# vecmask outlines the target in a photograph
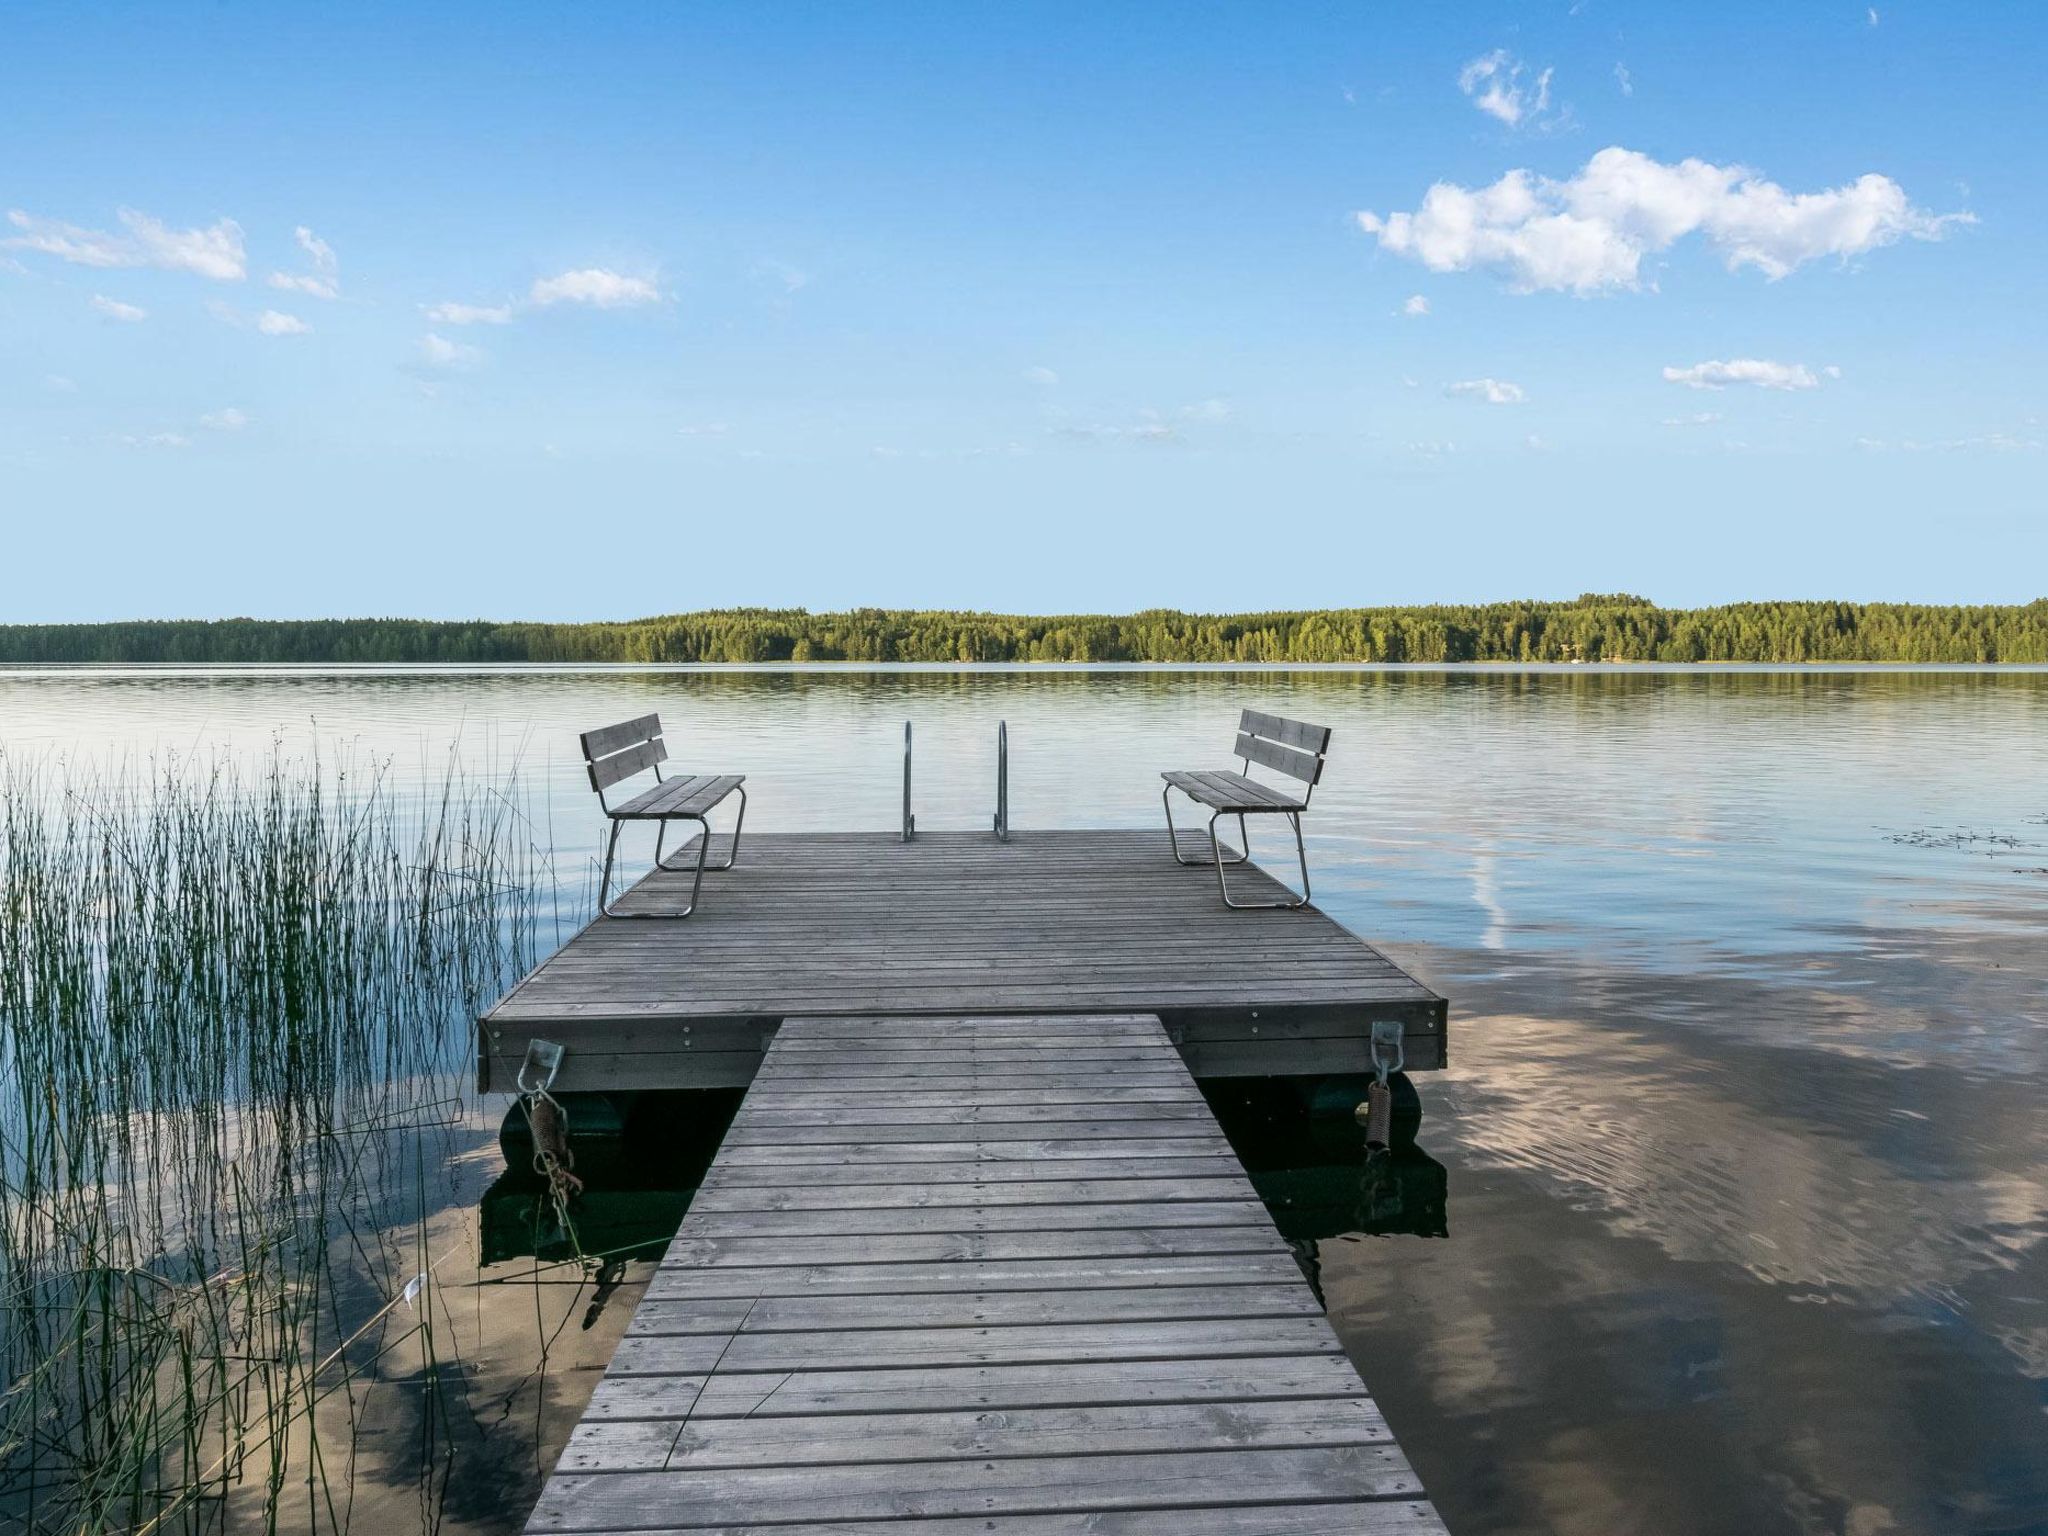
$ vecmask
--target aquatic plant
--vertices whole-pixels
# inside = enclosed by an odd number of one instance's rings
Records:
[[[402,786],[388,764],[323,763],[275,752],[252,769],[227,756],[100,767],[0,756],[0,1528],[42,1532],[346,1527],[355,1445],[310,1435],[315,1412],[353,1424],[359,1378],[402,1341],[434,1379],[432,1259],[421,1257],[433,1134],[452,1122],[471,1042],[467,1019],[531,958],[537,853],[525,827],[515,770],[502,782],[474,782],[453,766],[420,785]]]

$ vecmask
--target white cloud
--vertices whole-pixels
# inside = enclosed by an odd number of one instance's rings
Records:
[[[1035,366],[1025,370],[1023,376],[1029,382],[1047,386],[1057,385],[1060,381],[1058,373],[1049,367]]]
[[[309,258],[315,270],[309,274],[294,274],[273,270],[268,280],[270,286],[279,290],[297,292],[325,300],[334,300],[338,295],[338,260],[331,246],[316,236],[307,226],[296,226],[294,233],[297,243]]]
[[[1709,360],[1684,368],[1668,366],[1661,371],[1664,380],[1697,389],[1719,389],[1731,385],[1747,385],[1785,391],[1813,389],[1819,387],[1820,379],[1806,366],[1761,359],[1736,359],[1727,361]]]
[[[1430,303],[1424,295],[1416,294],[1410,296],[1402,305],[1401,314],[1406,317],[1422,317],[1430,314]]]
[[[236,432],[242,430],[250,424],[251,418],[239,408],[229,407],[200,416],[200,425],[210,430],[224,432]]]
[[[1718,424],[1725,419],[1721,412],[1700,412],[1680,417],[1663,418],[1662,425],[1668,427],[1698,427]]]
[[[1437,459],[1457,451],[1454,441],[1413,441],[1409,445],[1409,451],[1427,459]]]
[[[164,431],[145,435],[124,435],[118,440],[127,447],[141,448],[183,449],[190,446],[191,438],[178,432]]]
[[[458,326],[477,324],[500,325],[508,324],[513,318],[512,306],[483,306],[452,302],[446,302],[427,308],[426,313],[428,320],[438,323]]]
[[[1983,452],[2006,453],[2031,453],[2044,451],[2044,442],[2038,438],[2022,438],[2000,431],[1970,437],[1933,441],[1926,441],[1908,438],[1899,440],[1896,445],[1898,450],[1909,453],[1958,453]],[[1857,448],[1873,452],[1888,451],[1892,445],[1881,439],[1860,437],[1855,440]]]
[[[98,313],[110,319],[130,323],[141,322],[147,318],[148,311],[141,307],[102,295],[94,294],[90,301],[90,307]]]
[[[1897,183],[1874,173],[1832,190],[1797,195],[1741,166],[1720,167],[1693,158],[1669,165],[1621,147],[1600,150],[1568,181],[1554,181],[1517,168],[1479,190],[1444,182],[1432,185],[1415,212],[1357,213],[1357,225],[1393,254],[1409,257],[1436,271],[1492,270],[1518,292],[1552,290],[1584,293],[1641,286],[1641,260],[1696,232],[1720,253],[1730,270],[1753,265],[1774,280],[1827,255],[1846,259],[1907,237],[1936,241],[1954,224],[1975,222],[1970,214],[1935,215],[1911,205]]]
[[[15,210],[8,212],[8,223],[22,233],[0,240],[0,246],[36,251],[76,264],[101,268],[151,267],[186,271],[215,280],[238,281],[246,277],[242,228],[226,218],[204,229],[175,230],[149,215],[123,208],[116,214],[126,233],[96,231]]]
[[[1617,61],[1614,67],[1614,75],[1621,93],[1626,97],[1633,97],[1633,85],[1631,75],[1624,62]]]
[[[279,337],[309,334],[313,328],[297,316],[276,310],[266,309],[259,314],[255,322],[255,328],[265,336]]]
[[[269,285],[275,289],[300,293],[324,300],[332,300],[338,296],[338,286],[330,279],[311,274],[291,274],[280,271],[273,271],[268,279]]]
[[[1511,128],[1538,119],[1548,111],[1553,70],[1546,68],[1534,77],[1533,85],[1525,88],[1523,80],[1527,67],[1503,48],[1469,62],[1459,74],[1459,88],[1481,110]]]
[[[1872,27],[1877,27],[1880,22],[1879,13],[1873,6],[1866,11],[1868,25]]]
[[[1446,396],[1479,398],[1492,405],[1509,405],[1523,403],[1526,398],[1525,392],[1513,383],[1488,377],[1448,384],[1445,389]]]
[[[529,300],[540,308],[566,302],[586,304],[601,308],[619,308],[658,302],[662,296],[654,283],[642,278],[624,275],[605,269],[592,268],[569,271],[534,282]]]
[[[338,261],[331,246],[316,236],[308,227],[301,225],[294,229],[295,240],[310,259],[317,270],[331,275],[338,271]]]
[[[419,350],[422,360],[431,367],[449,369],[469,366],[481,360],[483,353],[477,348],[450,340],[430,331],[420,339]]]

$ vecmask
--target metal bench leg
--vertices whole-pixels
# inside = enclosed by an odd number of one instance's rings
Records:
[[[735,864],[746,812],[747,802],[746,793],[743,786],[735,789],[739,799],[739,810],[728,858],[720,864],[706,866],[713,872],[729,871]],[[709,837],[708,823],[706,823],[706,837]]]
[[[679,920],[691,915],[699,901],[703,876],[708,868],[730,868],[731,860],[722,866],[708,866],[707,861],[711,834],[708,823],[702,816],[669,817],[658,821],[655,866],[659,870],[676,873],[692,866],[669,866],[662,859],[668,820],[692,820],[700,826],[699,851],[694,868],[691,899],[681,911],[620,912],[608,899],[610,878],[614,867],[616,848],[622,824],[617,818],[612,821],[600,885],[600,913],[604,918],[618,920]]]
[[[601,876],[599,896],[599,909],[602,916],[610,918],[626,915],[613,912],[609,898],[609,884],[613,870],[617,844],[623,824],[616,818],[611,820],[609,834]]]
[[[717,864],[705,863],[704,868],[710,872],[722,872],[731,869],[735,863],[746,810],[746,798],[744,789],[738,789],[740,808],[733,835],[733,841],[726,860]],[[690,867],[687,862],[683,865],[671,866],[662,862],[661,839],[669,820],[697,820],[705,829],[704,835],[709,838],[708,822],[701,817],[689,816],[679,816],[664,819],[660,824],[662,831],[657,840],[656,861],[657,865],[668,872],[679,872]]]
[[[1296,909],[1306,906],[1310,899],[1309,882],[1299,812],[1286,812],[1295,833],[1302,880],[1302,894],[1297,898],[1271,902],[1240,902],[1230,898],[1225,873],[1226,861],[1221,857],[1220,844],[1215,832],[1215,823],[1226,813],[1220,811],[1211,817],[1209,829],[1221,897],[1226,906],[1241,910],[1268,909]],[[1247,859],[1249,854],[1248,835],[1244,831],[1244,815],[1238,813]]]
[[[699,853],[694,875],[690,901],[681,912],[659,914],[675,919],[687,918],[694,910],[699,900],[703,876],[705,872],[711,835],[709,824],[701,815],[681,819],[695,820],[700,828],[700,840]]]
[[[1177,833],[1171,811],[1170,796],[1173,786],[1168,785],[1162,789],[1162,800],[1169,830],[1170,844],[1177,862],[1184,866],[1199,867],[1207,865],[1210,861],[1198,857],[1190,858],[1180,855],[1178,847]],[[1223,861],[1230,864],[1239,864],[1249,861],[1249,842],[1244,830],[1243,816],[1239,815],[1242,850],[1233,857]],[[1212,819],[1212,845],[1214,844]]]

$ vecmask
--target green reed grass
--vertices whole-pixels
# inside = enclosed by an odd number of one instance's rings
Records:
[[[477,783],[453,768],[426,785],[401,786],[387,765],[325,765],[276,753],[253,768],[226,757],[99,768],[0,757],[0,1531],[191,1531],[223,1524],[340,1529],[347,1524],[354,1449],[310,1440],[314,1408],[338,1393],[354,1415],[359,1376],[408,1329],[431,1364],[432,1288],[405,1302],[405,1283],[423,1271],[426,1162],[418,1139],[399,1132],[444,1119],[471,1045],[467,1019],[530,959],[539,855],[522,816],[517,781]]]

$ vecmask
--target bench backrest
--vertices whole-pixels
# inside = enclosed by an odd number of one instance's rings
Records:
[[[648,715],[581,734],[580,740],[592,788],[600,794],[622,780],[666,760],[667,755],[662,738],[662,726],[658,715]]]
[[[1274,769],[1313,787],[1321,780],[1331,729],[1247,709],[1242,712],[1234,754],[1248,764],[1255,762]]]

